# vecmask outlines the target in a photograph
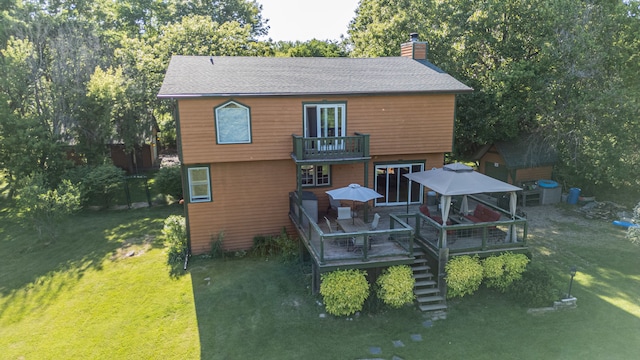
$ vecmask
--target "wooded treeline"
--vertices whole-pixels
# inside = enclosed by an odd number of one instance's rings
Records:
[[[105,144],[118,141],[132,151],[149,137],[152,125],[157,122],[165,145],[176,141],[170,103],[155,99],[171,55],[320,56],[350,56],[357,57],[396,56],[411,32],[419,33],[420,40],[429,42],[429,60],[474,89],[474,93],[458,97],[454,157],[463,159],[484,144],[510,139],[524,133],[537,133],[547,140],[540,146],[557,148],[560,158],[557,175],[575,187],[636,188],[640,178],[639,117],[640,77],[640,35],[639,1],[513,0],[464,1],[460,0],[362,0],[349,28],[348,37],[340,41],[274,42],[268,39],[268,20],[262,17],[260,1],[244,0],[183,1],[179,0],[7,1],[0,4],[0,164],[10,188],[18,187],[18,180],[41,172],[53,188],[63,177],[69,166],[67,151],[71,145],[84,163],[91,166],[103,164],[107,156]]]

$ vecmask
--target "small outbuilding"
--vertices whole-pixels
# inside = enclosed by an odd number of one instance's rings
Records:
[[[521,186],[526,183],[536,181],[542,179],[551,179],[554,166],[557,160],[557,154],[554,146],[538,135],[533,135],[527,134],[510,141],[499,142],[485,145],[474,155],[473,160],[479,162],[478,171],[486,175],[494,178],[517,186]]]

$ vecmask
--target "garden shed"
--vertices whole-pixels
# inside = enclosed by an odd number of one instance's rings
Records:
[[[478,171],[486,175],[514,185],[519,186],[526,182],[552,178],[553,167],[557,160],[557,154],[554,146],[541,136],[528,134],[509,141],[497,142],[493,144],[487,144],[477,151],[473,158],[473,160],[478,162]]]

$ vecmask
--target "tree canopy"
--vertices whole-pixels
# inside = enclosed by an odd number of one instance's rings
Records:
[[[349,29],[349,34],[354,56],[398,56],[400,43],[408,41],[409,32],[416,32],[429,43],[429,60],[476,90],[472,94],[458,96],[455,142],[456,156],[466,158],[482,145],[514,138],[521,133],[541,133],[546,140],[541,146],[554,146],[560,153],[559,175],[576,185],[588,188],[595,186],[618,187],[640,185],[640,168],[637,135],[640,129],[638,96],[639,46],[639,1],[507,0],[466,1],[459,0],[414,1],[362,0]]]
[[[266,56],[343,56],[362,57],[395,56],[412,31],[429,44],[429,60],[474,89],[474,93],[457,96],[455,131],[455,158],[467,158],[482,145],[514,138],[522,133],[538,133],[546,141],[541,145],[555,148],[560,155],[557,175],[576,186],[638,187],[640,176],[640,120],[640,76],[640,0],[553,0],[494,0],[474,1],[362,0],[349,26],[348,38],[335,41],[275,42],[261,39],[268,35],[268,19],[262,18],[262,6],[255,0],[180,1],[176,0],[68,1],[13,0],[0,3],[0,168],[11,188],[17,185],[17,179],[42,171],[53,186],[67,167],[67,152],[72,145],[79,159],[90,165],[102,164],[106,155],[104,143],[119,141],[131,152],[148,137],[152,125],[160,124],[163,136],[175,133],[170,102],[159,101],[156,96],[170,57],[175,54]]]

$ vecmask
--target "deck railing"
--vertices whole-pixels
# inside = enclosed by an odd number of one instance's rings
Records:
[[[293,145],[293,150],[292,154],[297,161],[312,160],[335,159],[356,159],[369,157],[369,135],[356,133],[354,136],[334,137],[321,137],[307,138],[296,135],[292,135]]]
[[[411,219],[407,219],[408,223],[415,228],[415,238],[425,244],[432,253],[437,254],[439,249],[448,248],[449,254],[472,253],[498,251],[523,249],[527,248],[526,238],[527,234],[527,219],[517,216],[512,219],[510,213],[486,203],[484,204],[505,215],[507,219],[493,222],[470,223],[446,225],[441,225],[430,218],[420,213],[410,215]]]
[[[374,230],[346,233],[331,232],[327,229],[323,230],[309,215],[304,208],[299,206],[292,196],[290,206],[290,217],[295,224],[308,251],[316,260],[319,265],[348,264],[387,260],[391,258],[404,257],[413,258],[413,237],[414,230],[406,223],[396,215],[390,215],[390,229]]]

